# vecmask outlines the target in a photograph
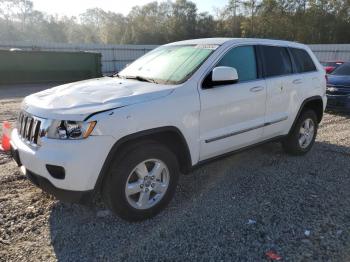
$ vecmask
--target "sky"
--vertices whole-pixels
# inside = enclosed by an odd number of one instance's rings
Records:
[[[144,5],[155,0],[32,0],[34,4],[34,7],[36,10],[43,11],[50,14],[54,14],[71,16],[75,16],[83,13],[86,9],[91,8],[98,7],[103,9],[106,11],[111,11],[124,14],[125,16],[130,11],[133,6],[140,5]],[[192,2],[195,2],[199,11],[202,12],[207,11],[211,14],[213,11],[213,7],[222,7],[226,5],[229,0],[192,0]]]

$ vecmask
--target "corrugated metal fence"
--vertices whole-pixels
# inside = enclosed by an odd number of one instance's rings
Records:
[[[156,45],[114,45],[92,44],[72,44],[50,43],[19,42],[18,42],[0,42],[0,49],[19,48],[23,50],[62,51],[75,51],[97,52],[102,54],[102,72],[105,74],[110,74],[119,71],[128,64],[144,54],[158,46]],[[333,61],[335,60],[350,61],[350,44],[328,44],[322,45],[310,45],[311,48],[320,61]]]
[[[316,45],[310,45],[310,47],[313,51],[320,61],[343,61],[347,62],[350,61],[350,44],[318,44]]]

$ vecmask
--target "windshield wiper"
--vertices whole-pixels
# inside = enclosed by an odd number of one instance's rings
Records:
[[[158,84],[159,83],[155,80],[151,78],[147,78],[142,76],[126,76],[123,78],[128,79],[132,79],[140,81],[154,83]]]
[[[112,74],[105,74],[106,77],[111,77],[112,78],[116,77],[120,78],[119,74],[118,73],[114,73]]]

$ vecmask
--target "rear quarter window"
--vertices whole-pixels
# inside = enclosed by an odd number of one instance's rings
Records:
[[[306,50],[294,48],[290,48],[291,53],[293,57],[295,64],[297,73],[301,73],[308,72],[316,71],[316,67],[312,59]]]

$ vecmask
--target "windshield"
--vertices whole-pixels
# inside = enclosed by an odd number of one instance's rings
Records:
[[[123,78],[128,78],[158,83],[169,84],[177,84],[186,81],[195,71],[211,54],[218,46],[186,45],[174,45],[172,46],[162,46],[148,53],[131,64],[117,75]]]
[[[344,64],[336,68],[331,74],[332,75],[345,75],[350,76],[350,63],[346,63],[348,64]]]

